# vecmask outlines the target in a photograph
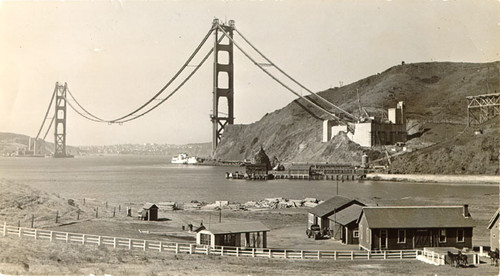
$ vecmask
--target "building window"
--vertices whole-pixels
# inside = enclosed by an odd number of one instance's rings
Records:
[[[398,243],[406,243],[406,230],[402,229],[398,230]]]
[[[236,236],[235,234],[227,234],[223,235],[222,245],[235,246]]]
[[[464,229],[457,229],[457,242],[464,242]]]
[[[446,243],[446,229],[440,229],[439,232],[439,242],[442,243]]]
[[[205,245],[211,245],[211,235],[209,234],[202,234],[204,233],[200,234],[200,244]]]
[[[358,230],[354,230],[353,233],[353,237],[355,238],[359,238],[359,231]]]

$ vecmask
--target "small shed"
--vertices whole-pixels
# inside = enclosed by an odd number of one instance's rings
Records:
[[[500,207],[491,218],[487,227],[490,231],[490,247],[492,251],[495,251],[495,249],[500,249],[500,242],[499,237],[500,239],[499,224],[499,220],[498,222],[500,211]]]
[[[395,250],[414,249],[428,247],[455,247],[460,249],[465,248],[472,248],[472,241],[474,222],[468,211],[468,205],[462,206],[403,206],[381,207],[364,207],[362,212],[358,221],[360,234],[359,241],[360,247],[366,250]]]
[[[260,222],[256,221],[254,222],[230,223],[211,224],[208,228],[198,232],[196,238],[197,244],[206,245],[213,247],[220,246],[246,247],[249,248],[267,248],[267,233],[271,230]]]
[[[142,220],[151,221],[157,221],[158,219],[158,213],[159,207],[155,204],[151,203],[147,203],[145,204],[144,204],[141,211],[140,212],[140,216]]]

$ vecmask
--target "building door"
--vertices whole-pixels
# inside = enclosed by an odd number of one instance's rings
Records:
[[[428,230],[417,230],[415,231],[414,242],[414,248],[418,248],[429,247],[431,246],[431,242],[430,231]]]
[[[387,230],[383,229],[385,230],[380,230],[380,249],[387,249]]]

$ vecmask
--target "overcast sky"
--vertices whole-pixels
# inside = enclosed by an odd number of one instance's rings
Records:
[[[67,82],[70,90],[83,106],[93,113],[106,119],[116,118],[136,108],[150,98],[173,76],[209,30],[215,17],[223,21],[234,19],[238,30],[266,55],[288,73],[314,91],[350,83],[385,70],[404,61],[408,63],[433,61],[486,62],[500,60],[500,1],[284,1],[132,1],[28,2],[0,1],[0,132],[12,132],[35,136],[43,118],[56,82]],[[68,111],[67,144],[74,145],[137,143],[162,143],[179,144],[211,141],[212,75],[212,58],[180,91],[158,109],[135,121],[121,125],[111,125],[87,121],[72,111]],[[283,107],[296,97],[275,83],[235,49],[235,111],[236,123],[250,123],[258,120],[267,113]],[[236,34],[235,41],[243,41]],[[54,140],[52,132],[47,140]],[[213,45],[212,37],[207,48]]]

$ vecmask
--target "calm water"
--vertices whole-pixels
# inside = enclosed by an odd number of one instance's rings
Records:
[[[281,197],[293,199],[302,199],[308,197],[327,199],[336,194],[336,181],[277,180],[261,181],[225,180],[225,171],[243,170],[239,167],[219,167],[176,165],[169,164],[170,157],[146,156],[95,156],[66,159],[40,158],[0,158],[0,177],[29,185],[48,192],[59,194],[63,197],[77,199],[84,198],[93,198],[104,201],[117,202],[155,202],[168,201],[187,202],[194,200],[212,202],[216,200],[224,200],[243,202],[273,197]],[[446,204],[460,204],[469,203],[472,209],[490,210],[496,211],[498,198],[498,186],[484,185],[461,185],[390,182],[372,181],[352,182],[339,183],[339,194],[345,196],[359,199],[368,204],[415,204],[419,205]]]

